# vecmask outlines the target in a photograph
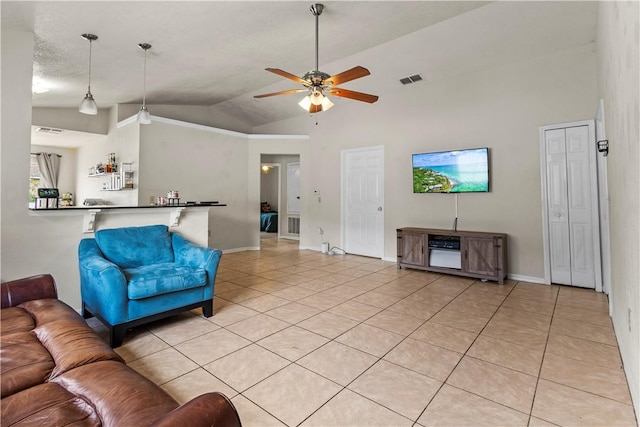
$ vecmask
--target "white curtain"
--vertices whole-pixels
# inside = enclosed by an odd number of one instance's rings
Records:
[[[41,174],[39,188],[58,188],[58,181],[60,169],[60,155],[53,153],[35,153],[36,157]]]

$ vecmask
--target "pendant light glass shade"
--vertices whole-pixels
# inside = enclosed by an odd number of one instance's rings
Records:
[[[137,122],[141,124],[150,124],[151,122],[151,117],[149,112],[146,106],[142,106],[137,115]]]
[[[327,111],[329,109],[334,106],[334,104],[329,98],[325,96],[321,103],[323,111]]]
[[[309,95],[303,98],[299,103],[300,107],[309,112],[314,113],[328,110],[335,105],[330,99],[324,95],[321,90],[316,90]]]
[[[84,114],[93,115],[97,115],[98,109],[92,94],[90,84],[91,86],[91,77],[92,55],[92,42],[98,39],[98,36],[91,34],[82,34],[82,38],[88,41],[90,45],[89,58],[89,73],[88,90],[86,94],[79,107],[79,112]]]
[[[141,43],[137,46],[144,50],[144,67],[143,90],[143,102],[140,110],[137,116],[137,122],[141,124],[151,124],[151,117],[149,112],[146,106],[146,64],[147,50],[153,47],[147,43]]]
[[[309,111],[310,106],[312,105],[311,98],[310,96],[305,96],[298,104],[300,107],[306,111]]]
[[[93,97],[93,96],[89,90],[81,103],[79,108],[79,112],[84,114],[93,115],[97,115],[97,110],[98,112],[97,106]]]

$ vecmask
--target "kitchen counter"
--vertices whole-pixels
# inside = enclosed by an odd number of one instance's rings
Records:
[[[179,228],[187,238],[192,237],[193,241],[203,246],[207,246],[209,215],[210,208],[225,207],[227,204],[182,204],[170,206],[147,205],[139,206],[128,206],[106,205],[61,207],[53,209],[41,209],[29,208],[29,216],[50,217],[59,217],[82,216],[82,233],[92,233],[99,229],[141,225],[166,224],[170,227]]]
[[[190,204],[182,203],[184,204],[170,205],[148,205],[134,206],[112,205],[74,206],[63,206],[56,208],[42,208],[38,209],[29,207],[29,210],[34,212],[55,211],[77,210],[106,209],[106,210],[113,209],[169,209],[183,207],[193,208],[202,207],[223,207],[228,205],[219,203],[211,204]]]

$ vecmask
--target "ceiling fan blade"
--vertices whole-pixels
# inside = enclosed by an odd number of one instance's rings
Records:
[[[372,103],[376,102],[378,100],[378,96],[368,94],[360,92],[354,91],[338,88],[330,88],[328,93],[335,96],[347,98],[365,102]]]
[[[287,72],[280,69],[272,68],[266,68],[265,70],[289,79],[306,86],[310,86],[312,83],[306,80],[304,80],[297,76]]]
[[[254,96],[254,98],[261,98],[279,95],[291,94],[301,92],[305,92],[309,90],[307,89],[293,89],[289,90],[281,91],[278,92],[270,93],[259,95]]]
[[[356,67],[330,77],[325,80],[324,84],[328,86],[334,86],[363,77],[370,75],[369,70],[365,68],[360,66],[356,66]]]

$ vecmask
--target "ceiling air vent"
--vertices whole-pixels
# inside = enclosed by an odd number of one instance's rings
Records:
[[[35,130],[38,132],[44,133],[59,134],[63,132],[61,131],[63,130],[59,129],[44,127],[40,127]]]
[[[403,78],[400,79],[400,82],[404,85],[410,84],[419,81],[423,80],[423,78],[418,74],[415,75]]]

